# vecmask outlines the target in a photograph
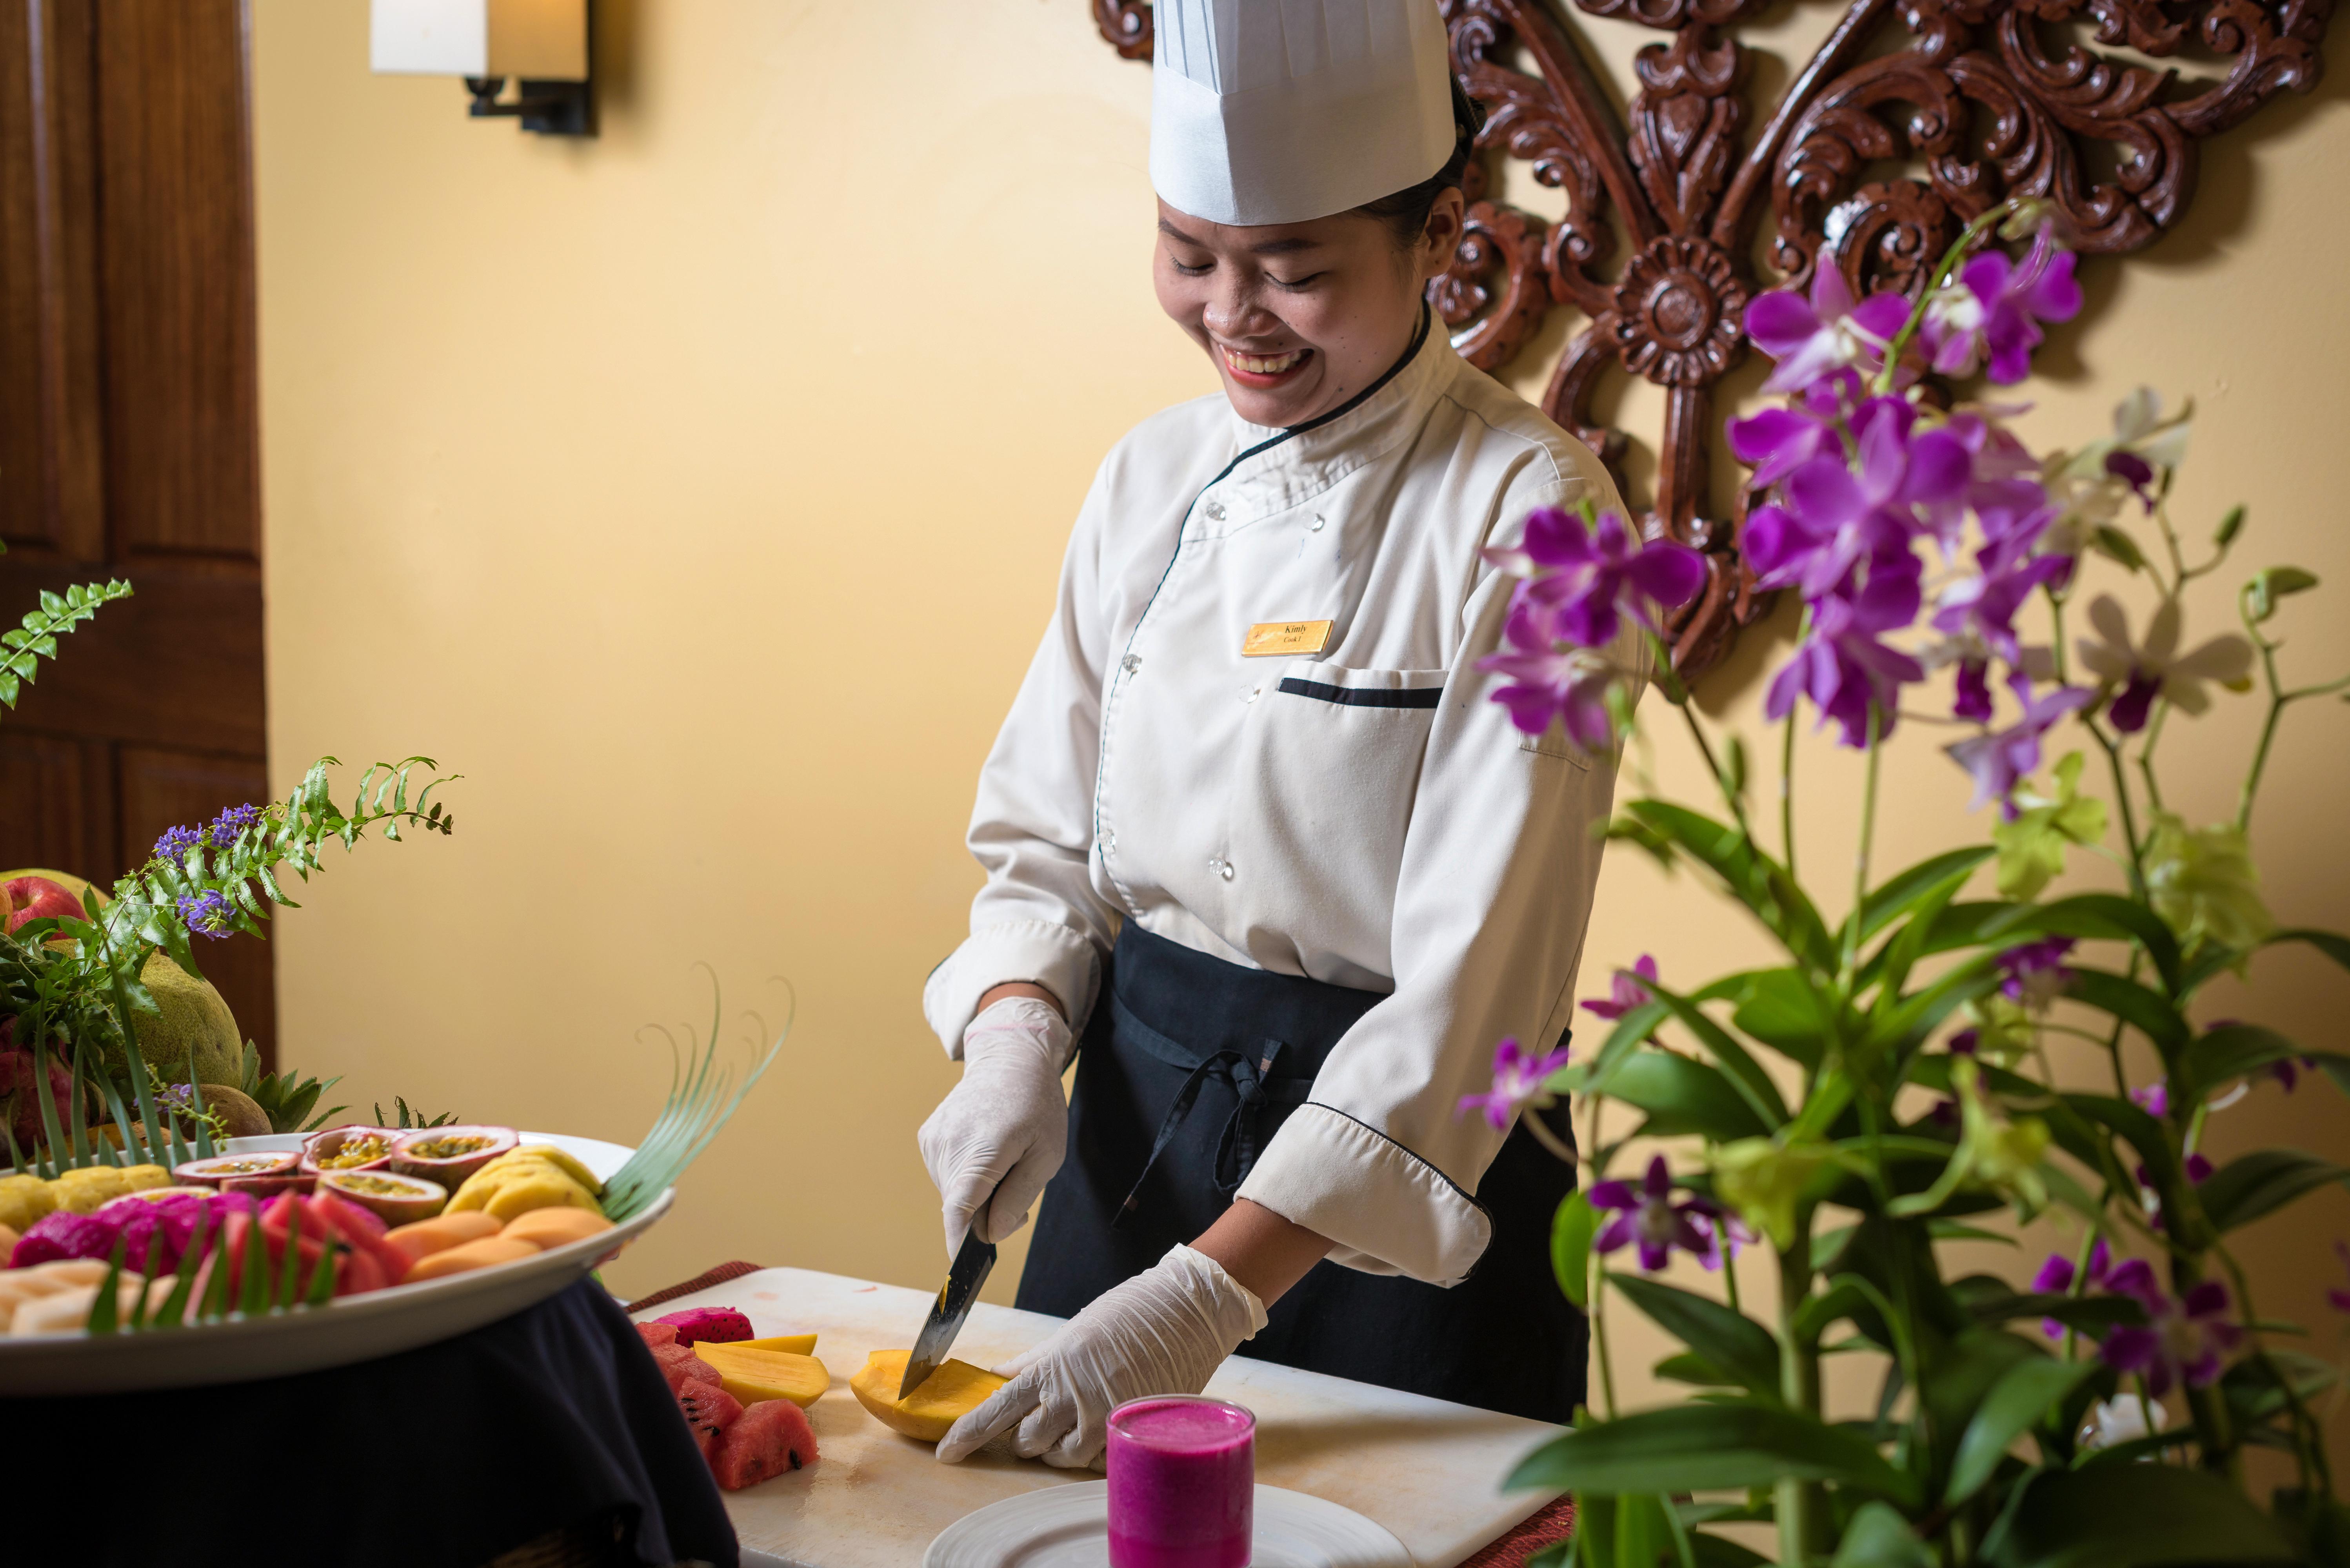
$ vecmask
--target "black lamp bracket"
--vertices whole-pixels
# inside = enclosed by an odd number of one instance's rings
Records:
[[[507,78],[468,77],[463,78],[473,99],[468,112],[473,118],[517,118],[524,130],[553,135],[592,136],[596,133],[591,82],[518,78],[516,97],[502,99]]]

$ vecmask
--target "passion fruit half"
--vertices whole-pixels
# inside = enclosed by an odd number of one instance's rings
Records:
[[[516,1130],[503,1127],[454,1125],[416,1130],[400,1137],[391,1147],[390,1169],[395,1174],[430,1180],[452,1192],[481,1168],[518,1146]]]
[[[197,1184],[221,1189],[228,1180],[296,1175],[301,1152],[270,1150],[220,1155],[186,1162],[173,1168],[172,1180],[181,1185]]]
[[[448,1193],[438,1182],[375,1169],[323,1171],[317,1178],[317,1189],[333,1193],[376,1214],[390,1226],[406,1225],[437,1216],[446,1204]]]
[[[329,1129],[312,1136],[304,1146],[298,1168],[314,1176],[332,1171],[376,1170],[390,1168],[392,1146],[403,1136],[393,1129],[356,1126]]]

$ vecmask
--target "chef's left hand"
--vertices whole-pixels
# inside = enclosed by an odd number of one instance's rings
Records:
[[[1263,1328],[1267,1319],[1259,1299],[1206,1255],[1179,1243],[1153,1268],[1115,1286],[1088,1305],[1051,1338],[1001,1369],[1014,1374],[1012,1381],[955,1424],[936,1447],[938,1459],[955,1463],[1016,1422],[1015,1452],[1062,1468],[1085,1468],[1105,1449],[1107,1416],[1118,1404],[1146,1396],[1197,1393],[1238,1345]]]

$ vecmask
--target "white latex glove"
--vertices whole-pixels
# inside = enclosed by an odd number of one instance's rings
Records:
[[[941,1195],[947,1251],[951,1258],[974,1223],[984,1241],[1001,1241],[1027,1221],[1030,1208],[1066,1158],[1068,1111],[1060,1079],[1075,1047],[1069,1029],[1055,1008],[1035,998],[1014,997],[998,1002],[977,1015],[963,1034],[964,1075],[921,1126],[917,1138],[926,1168]]]
[[[999,1369],[1014,1379],[955,1424],[935,1448],[937,1459],[952,1463],[969,1455],[1017,1421],[1014,1451],[1060,1468],[1082,1468],[1093,1463],[1105,1449],[1109,1411],[1129,1399],[1159,1395],[1197,1395],[1232,1350],[1264,1326],[1267,1317],[1259,1299],[1208,1256],[1179,1243],[1157,1265],[1103,1293],[1048,1340]]]

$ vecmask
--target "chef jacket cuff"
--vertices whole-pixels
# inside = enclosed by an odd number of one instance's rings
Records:
[[[1012,981],[1044,986],[1064,1006],[1072,1033],[1081,1033],[1091,1009],[1098,981],[1099,961],[1092,943],[1078,932],[1050,920],[1025,920],[988,926],[973,932],[926,981],[923,997],[924,1014],[952,1060],[962,1059],[963,1033],[977,1013],[979,999],[991,988]]]
[[[1261,1154],[1237,1194],[1334,1241],[1329,1261],[1372,1274],[1401,1274],[1442,1287],[1457,1284],[1468,1275],[1491,1241],[1492,1220],[1471,1197],[1425,1159],[1365,1124],[1329,1106],[1309,1102],[1289,1116]]]

